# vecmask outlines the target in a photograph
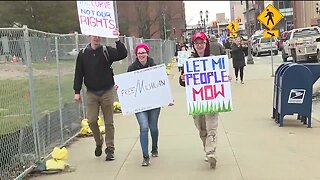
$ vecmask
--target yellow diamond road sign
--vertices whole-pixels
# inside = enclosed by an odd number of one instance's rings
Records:
[[[275,37],[273,38],[279,37],[279,30],[264,30],[263,37],[266,38],[270,38]]]
[[[238,37],[238,34],[233,32],[232,31],[229,35],[230,38],[234,38]]]
[[[239,28],[239,26],[237,22],[233,21],[231,23],[230,22],[228,26],[227,26],[230,31],[233,32],[237,31]]]
[[[282,13],[277,10],[273,5],[269,4],[257,18],[260,22],[264,24],[267,28],[271,30],[272,29],[276,26],[283,17]]]

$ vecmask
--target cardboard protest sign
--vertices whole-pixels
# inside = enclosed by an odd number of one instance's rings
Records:
[[[190,57],[191,53],[190,51],[178,51],[178,64],[177,62],[178,67],[182,67],[186,59]]]
[[[122,114],[127,115],[152,109],[163,106],[169,105],[169,103],[173,101],[169,82],[168,77],[166,73],[166,68],[164,64],[159,65],[135,71],[125,73],[114,76],[115,83],[118,87],[117,92],[121,106]]]
[[[114,35],[114,31],[116,28],[116,24],[114,10],[113,1],[103,1],[93,0],[91,1],[77,1],[77,5],[79,20],[81,30],[81,34],[98,36],[112,38],[117,38],[117,35]]]
[[[221,56],[216,56],[193,58],[186,59],[184,68],[185,76],[186,92],[188,108],[188,113],[191,115],[195,115],[212,113],[221,112],[227,112],[232,110],[232,102],[230,82],[228,78],[229,72],[229,67],[228,58],[225,54]]]

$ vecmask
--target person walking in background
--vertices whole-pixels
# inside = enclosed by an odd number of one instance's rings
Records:
[[[227,54],[229,59],[231,58],[231,47],[230,38],[227,38],[224,44],[224,46],[226,53]]]
[[[125,45],[117,37],[116,44],[116,48],[109,46],[103,47],[101,44],[101,37],[89,35],[89,43],[86,48],[79,52],[76,61],[73,90],[75,91],[74,100],[78,102],[80,101],[80,93],[83,81],[87,89],[86,95],[87,97],[87,117],[89,122],[89,126],[92,131],[94,139],[96,143],[95,154],[98,157],[102,155],[103,138],[100,132],[97,121],[100,107],[103,113],[105,127],[105,141],[106,147],[105,151],[106,155],[106,161],[110,161],[115,159],[114,154],[115,147],[114,144],[114,133],[113,114],[114,92],[114,75],[111,66],[113,62],[121,60],[127,57],[127,51]],[[115,33],[119,36],[120,34],[116,29]]]
[[[199,132],[199,135],[202,141],[204,150],[206,154],[205,159],[205,161],[209,162],[211,168],[215,168],[216,166],[217,159],[216,158],[217,136],[218,120],[218,113],[207,113],[209,114],[199,115],[193,115],[193,117],[195,125]],[[193,39],[193,44],[194,52],[196,52],[191,55],[192,58],[201,57],[206,57],[210,56],[210,46],[209,41],[206,35],[202,32],[198,32],[194,34]],[[179,82],[181,86],[185,87],[185,75],[183,71],[182,71],[180,76],[179,78]],[[228,76],[230,81],[232,76]],[[218,52],[221,50],[217,50]]]
[[[246,66],[245,61],[245,57],[241,43],[241,37],[237,37],[234,41],[235,42],[231,45],[231,49],[232,57],[233,67],[235,71],[236,82],[237,80],[238,82],[238,76],[240,70],[240,76],[241,84],[244,84],[243,80],[244,72],[244,66]]]
[[[158,121],[161,107],[158,108],[156,108],[136,113],[135,113],[138,123],[140,127],[140,142],[142,150],[143,158],[143,160],[141,164],[143,166],[149,166],[150,162],[150,157],[148,151],[148,132],[150,128],[152,143],[152,148],[151,153],[152,157],[158,157],[158,138],[159,134],[158,125]],[[156,65],[151,57],[149,57],[149,53],[150,49],[148,45],[145,43],[141,43],[136,46],[135,50],[136,54],[136,59],[128,68],[127,72],[135,71],[141,69],[151,67]],[[170,106],[174,104],[169,104]]]
[[[210,51],[211,55],[217,56],[218,55],[224,55],[225,53],[224,47],[219,43],[218,43],[217,39],[213,36],[211,37],[210,38]]]

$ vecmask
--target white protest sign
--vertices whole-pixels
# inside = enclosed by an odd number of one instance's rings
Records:
[[[135,71],[125,73],[114,76],[115,83],[118,87],[117,92],[121,106],[122,114],[127,115],[148,110],[163,106],[167,106],[171,102],[173,101],[169,82],[168,77],[166,73],[166,68],[164,64],[159,65]]]
[[[113,38],[117,38],[117,35],[112,34],[116,28],[116,24],[114,12],[113,1],[105,1],[93,0],[91,1],[77,1],[77,5],[80,27],[82,34]]]
[[[178,67],[182,67],[186,59],[189,58],[191,53],[189,52],[191,51],[178,51]]]
[[[212,113],[217,112],[227,112],[232,110],[232,102],[230,82],[228,78],[229,72],[229,64],[228,58],[226,55],[216,56],[193,58],[186,59],[184,68],[185,76],[186,91],[188,110],[189,115],[195,115]]]

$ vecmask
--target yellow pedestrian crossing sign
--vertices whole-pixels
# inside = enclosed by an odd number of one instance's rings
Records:
[[[270,38],[275,37],[273,38],[279,37],[279,30],[264,30],[263,37],[266,38]]]
[[[232,23],[231,21],[227,27],[231,32],[236,32],[239,28],[239,26],[237,22],[236,21],[232,21]]]
[[[229,35],[230,38],[234,38],[238,37],[238,34],[234,32],[231,32]]]
[[[282,13],[278,11],[279,10],[272,5],[270,3],[257,18],[260,22],[264,24],[267,28],[271,30],[272,29],[276,26],[283,17]]]

